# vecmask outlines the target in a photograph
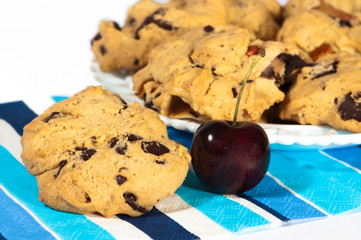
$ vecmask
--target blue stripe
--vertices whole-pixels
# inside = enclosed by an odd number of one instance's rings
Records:
[[[279,219],[285,222],[290,220],[290,219],[283,215],[266,205],[259,201],[254,198],[251,197],[244,193],[239,193],[241,194],[236,195],[247,200],[258,206]]]
[[[137,218],[131,217],[124,215],[118,214],[117,217],[132,224],[133,225],[138,228],[146,234],[153,239],[157,240],[161,240],[165,239],[169,240],[173,239],[182,240],[180,239],[187,240],[200,239],[199,237],[193,234],[188,231],[175,221],[154,207],[151,211]]]
[[[2,234],[0,231],[0,240],[7,240]]]
[[[249,227],[261,226],[262,225],[269,224],[270,222],[264,218],[238,203],[227,198],[225,196],[209,192],[208,193],[192,172],[189,172],[184,184],[175,192],[186,202],[198,210],[218,224],[229,231],[234,233]]]
[[[9,197],[0,189],[0,211],[2,215],[7,217],[0,217],[0,231],[6,236],[11,236],[11,239],[55,239],[55,237],[41,226],[31,215],[12,199]]]
[[[333,160],[317,151],[272,151],[272,160],[269,168],[269,172],[298,194],[321,208],[332,215],[342,213],[356,208],[361,205],[361,175],[355,171],[338,162]]]
[[[15,102],[0,104],[0,118],[1,118],[8,122],[16,131],[19,135],[23,135],[23,127],[35,118],[37,115],[21,101],[17,101],[19,102]]]
[[[326,216],[326,215],[306,202],[298,198],[289,191],[278,184],[275,180],[270,177],[266,175],[262,181],[254,188],[246,193],[250,199],[248,199],[272,214],[284,221],[288,219],[293,220],[304,219],[309,218],[322,217]],[[274,158],[273,154],[271,162]]]
[[[167,127],[168,137],[171,139],[180,143],[184,146],[188,148],[190,150],[192,140],[193,136],[193,134],[189,133],[189,132],[177,130],[172,127]]]
[[[46,206],[38,200],[38,192],[37,183],[35,177],[31,176],[26,170],[4,147],[0,145],[0,157],[1,161],[0,168],[0,182],[16,199],[27,207],[31,211],[47,226],[61,237],[65,239],[83,239],[85,240],[98,238],[105,239],[115,239],[109,233],[94,223],[85,218],[83,215],[67,213],[54,210]],[[1,217],[6,218],[6,215]]]
[[[359,146],[354,146],[341,148],[325,149],[321,151],[324,152],[328,155],[334,158],[344,162],[350,165],[351,166],[361,170],[361,145]]]

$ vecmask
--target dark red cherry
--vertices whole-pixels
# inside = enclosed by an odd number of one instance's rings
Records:
[[[245,122],[240,123],[233,127],[229,123],[222,121],[210,121],[200,126],[194,136],[191,148],[192,162],[195,173],[201,182],[212,191],[221,194],[235,194],[244,192],[253,188],[263,179],[268,169],[270,161],[270,146],[268,138],[262,127],[255,123]]]
[[[270,147],[268,138],[262,127],[255,123],[245,122],[238,124],[237,119],[241,96],[246,83],[253,69],[259,60],[265,56],[265,50],[261,48],[256,48],[257,53],[242,83],[237,97],[234,116],[232,124],[222,121],[211,121],[204,124],[199,127],[194,136],[191,148],[192,163],[195,172],[201,182],[215,192],[222,194],[236,194],[244,192],[253,188],[263,179],[268,169],[270,158]]]

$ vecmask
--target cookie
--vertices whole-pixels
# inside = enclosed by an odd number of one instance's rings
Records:
[[[232,120],[240,84],[243,80],[255,56],[260,48],[265,48],[266,56],[261,59],[251,74],[243,92],[238,116],[238,120],[262,121],[262,114],[273,105],[280,102],[284,99],[283,88],[290,84],[298,69],[303,66],[309,61],[308,56],[294,46],[272,41],[256,40],[253,34],[244,29],[233,26],[220,26],[212,28],[208,27],[195,29],[174,40],[160,45],[151,51],[149,62],[146,67],[138,71],[133,77],[133,89],[139,97],[144,98],[146,106],[158,110],[162,115],[174,118],[190,118],[200,120],[217,119]]]
[[[327,45],[331,52],[334,53],[345,51],[354,54],[361,52],[361,23],[359,18],[353,15],[348,14],[347,17],[343,18],[335,17],[338,15],[328,14],[320,10],[312,9],[314,10],[304,11],[299,14],[285,20],[278,34],[277,39],[282,42],[295,45],[312,55],[315,52],[319,52],[319,48],[323,48],[324,45]]]
[[[356,55],[351,55],[347,53],[332,55],[326,55],[313,64],[302,68],[301,73],[298,75],[297,80],[288,93],[284,101],[280,107],[280,118],[286,120],[292,120],[304,124],[320,125],[327,124],[337,129],[341,129],[356,132],[361,132],[361,84],[360,80],[361,70],[361,57]]]
[[[176,36],[179,36],[194,28],[208,26],[216,26],[228,24],[233,24],[245,27],[254,32],[261,38],[270,39],[275,39],[279,26],[277,22],[281,15],[281,9],[276,0],[264,0],[260,1],[256,0],[205,0],[201,1],[181,0],[171,1],[165,4],[154,2],[150,0],[141,0],[130,8],[126,20],[125,24],[122,28],[116,22],[110,21],[102,21],[99,26],[99,31],[91,41],[91,47],[102,71],[107,72],[122,70],[137,70],[144,66],[147,62],[150,50],[161,43]]]
[[[138,216],[147,212],[158,202],[174,193],[184,180],[190,164],[190,156],[186,148],[168,138],[166,126],[159,118],[158,113],[140,106],[138,103],[127,104],[119,95],[98,87],[89,87],[74,96],[55,104],[24,127],[24,133],[21,139],[23,150],[21,156],[25,166],[29,173],[36,176],[39,188],[39,200],[51,207],[58,210],[77,213],[99,213],[106,217],[119,213],[134,216]]]
[[[227,24],[234,25],[247,29],[251,32],[255,34],[257,38],[264,40],[275,40],[280,27],[280,23],[282,18],[282,10],[280,5],[278,1],[270,0],[225,0],[226,4],[228,17],[229,19]]]
[[[341,0],[343,1],[337,0],[290,0],[285,4],[283,14],[285,18],[287,18],[291,16],[294,16],[304,11],[308,11],[308,10],[320,8],[321,5],[324,10],[326,8],[333,8],[346,13],[353,13],[361,11],[361,3],[360,1],[350,0]]]

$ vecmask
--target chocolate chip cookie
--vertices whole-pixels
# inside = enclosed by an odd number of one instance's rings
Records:
[[[98,87],[89,87],[74,96],[53,105],[24,128],[24,133],[21,139],[23,150],[21,157],[29,173],[36,176],[39,188],[39,200],[54,209],[77,213],[99,213],[106,217],[119,213],[134,216],[138,216],[147,212],[158,202],[174,193],[184,180],[190,164],[190,156],[186,148],[168,138],[165,124],[159,119],[158,114],[135,103],[131,105],[127,104],[119,95]]]
[[[304,11],[307,11],[313,9],[322,9],[327,11],[327,8],[329,12],[333,12],[340,11],[346,13],[353,13],[361,11],[361,2],[356,0],[341,0],[343,1],[337,0],[290,0],[285,4],[283,14],[285,18],[287,18],[291,16],[294,16]],[[338,10],[335,11],[336,10],[331,10],[333,8]]]
[[[280,102],[284,99],[284,93],[301,67],[310,61],[308,54],[304,53],[294,46],[272,41],[256,40],[254,35],[245,29],[232,26],[223,26],[215,27],[207,26],[189,32],[178,38],[160,45],[152,50],[148,65],[136,73],[133,77],[134,84],[133,88],[137,95],[144,98],[146,106],[158,110],[162,115],[174,118],[191,118],[200,120],[217,119],[232,120],[237,96],[240,86],[255,56],[261,48],[265,49],[266,55],[257,65],[251,75],[242,95],[238,120],[263,121],[262,114],[273,105]]]
[[[280,108],[280,118],[286,120],[292,120],[304,124],[320,125],[325,124],[329,125],[335,128],[356,132],[361,132],[361,83],[360,79],[361,73],[361,57],[357,55],[351,55],[347,53],[329,54],[322,57],[315,63],[303,68],[297,78],[297,81],[292,86]]]
[[[319,52],[323,46],[328,45],[329,52],[334,53],[346,51],[352,54],[356,54],[361,52],[361,22],[358,16],[342,12],[329,6],[324,7],[324,5],[321,7],[315,8],[308,11],[304,11],[297,15],[287,18],[284,22],[278,34],[277,39],[282,42],[295,45],[312,55],[315,52]]]
[[[171,1],[165,4],[154,2],[150,0],[141,0],[134,5],[129,9],[125,24],[122,28],[116,22],[110,21],[102,21],[99,26],[99,31],[91,41],[91,47],[102,71],[107,72],[122,70],[137,70],[144,66],[147,62],[150,50],[161,43],[176,36],[179,36],[194,28],[208,26],[218,26],[228,24],[234,24],[248,29],[256,34],[259,38],[266,39],[275,39],[279,26],[277,22],[281,15],[281,9],[279,4],[274,0],[204,0],[200,1],[184,0]]]

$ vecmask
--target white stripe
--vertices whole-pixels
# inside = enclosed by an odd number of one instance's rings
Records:
[[[5,121],[1,119],[0,120],[0,130],[1,128],[0,135],[0,145],[4,146],[16,159],[18,161],[22,164],[23,164],[21,159],[20,156],[22,150],[20,142],[20,138],[19,134],[15,131],[11,125]]]
[[[206,239],[215,238],[216,236],[229,237],[235,236],[232,233],[225,229],[220,226],[205,215],[196,209],[189,205],[180,197],[176,193],[174,195],[163,200],[156,205],[157,209],[164,213],[190,232],[196,235],[202,239]]]
[[[324,210],[318,206],[309,201],[303,197],[301,196],[293,190],[285,185],[277,178],[272,175],[268,172],[267,171],[267,175],[276,181],[280,186],[284,188],[290,192],[295,196],[303,201],[307,203],[321,212],[327,216],[332,216]]]
[[[361,174],[361,170],[352,166],[349,164],[341,160],[335,158],[331,156],[325,152],[321,150],[320,149],[320,153],[321,153],[326,156],[346,166],[346,167],[350,168],[354,170],[360,174]]]
[[[270,213],[264,209],[251,202],[246,199],[239,197],[238,197],[235,195],[225,195],[225,197],[229,198],[229,199],[238,203],[249,209],[257,214],[261,216],[273,224],[281,224],[283,223],[282,220],[281,220]]]
[[[56,233],[51,230],[39,220],[37,216],[32,213],[25,205],[20,202],[14,197],[0,184],[0,187],[3,192],[10,198],[19,205],[33,217],[36,221],[37,222],[47,231],[51,234],[57,239],[61,239]]]
[[[101,227],[107,231],[117,239],[151,239],[150,237],[140,230],[133,225],[127,222],[122,220],[115,216],[108,218],[103,217],[103,216],[92,214],[83,215],[88,219]]]
[[[26,98],[23,99],[23,102],[33,111],[38,115],[39,115],[44,112],[44,111],[55,103],[55,102],[51,97],[42,95],[37,95],[36,97]]]

